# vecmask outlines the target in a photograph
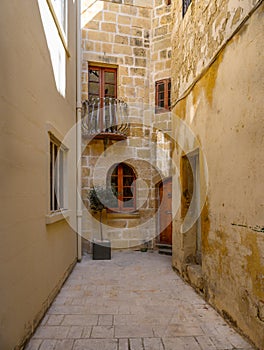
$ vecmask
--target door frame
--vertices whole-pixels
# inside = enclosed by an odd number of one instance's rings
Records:
[[[161,234],[160,229],[160,214],[161,214],[159,210],[160,206],[160,187],[167,183],[167,182],[171,182],[172,185],[172,175],[161,180],[156,184],[157,202],[158,213],[157,217],[156,228],[156,232],[158,232],[157,239],[158,243],[160,243],[160,238]],[[172,240],[172,225],[171,227],[171,242]],[[172,195],[171,197],[171,211],[172,209]],[[171,226],[172,224],[172,219],[171,221]]]
[[[188,211],[191,207],[194,212],[193,214],[198,216],[192,227],[190,227],[188,231],[188,235],[193,235],[193,239],[195,240],[195,245],[192,250],[192,254],[196,261],[196,263],[201,265],[202,261],[202,247],[201,218],[199,214],[201,205],[200,202],[201,193],[200,192],[200,155],[199,148],[184,154],[181,158],[181,162],[186,161],[187,160],[192,171],[192,184],[193,190],[191,204],[186,213],[184,207],[183,209],[183,204],[186,200],[183,195],[185,187],[182,187],[181,214],[183,221],[188,213]],[[186,180],[188,175],[183,173],[183,163],[181,164],[182,180],[184,183],[187,180],[183,181],[183,176]]]

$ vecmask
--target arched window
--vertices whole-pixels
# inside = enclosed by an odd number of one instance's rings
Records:
[[[109,175],[109,179],[111,182],[111,187],[116,198],[116,205],[110,209],[117,211],[122,212],[134,211],[136,207],[136,200],[135,196],[136,192],[135,183],[136,176],[133,170],[130,166],[125,163],[121,163],[114,166],[110,171]]]

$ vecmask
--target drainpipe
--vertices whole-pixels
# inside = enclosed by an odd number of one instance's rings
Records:
[[[76,79],[77,83],[76,90],[76,150],[77,168],[76,175],[77,179],[76,188],[76,192],[77,230],[77,257],[79,263],[82,258],[82,235],[81,237],[82,229],[82,212],[81,189],[81,144],[82,140],[81,127],[81,111],[82,107],[81,100],[81,17],[81,13],[80,0],[76,0],[76,10],[77,14],[76,25],[77,26],[76,31],[76,75],[77,75]]]

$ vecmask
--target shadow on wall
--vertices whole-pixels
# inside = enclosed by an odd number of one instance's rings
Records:
[[[46,38],[47,45],[49,52],[53,70],[54,82],[55,80],[57,91],[65,98],[66,88],[66,51],[64,45],[66,41],[66,37],[65,32],[57,18],[55,11],[51,12],[51,7],[48,6],[48,2],[44,1],[38,0],[39,9]],[[60,34],[58,33],[60,28]]]

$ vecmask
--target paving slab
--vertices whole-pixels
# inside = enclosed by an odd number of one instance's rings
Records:
[[[118,350],[118,340],[114,339],[78,339],[80,340],[76,340],[73,346],[73,350]]]
[[[164,350],[163,344],[161,338],[144,338],[143,341],[144,346],[144,350]]]
[[[169,350],[214,350],[226,349],[254,350],[252,346],[226,323],[224,319],[171,269],[171,257],[154,252],[114,251],[111,260],[92,260],[90,255],[85,256],[81,263],[77,264],[26,347],[26,350]]]

